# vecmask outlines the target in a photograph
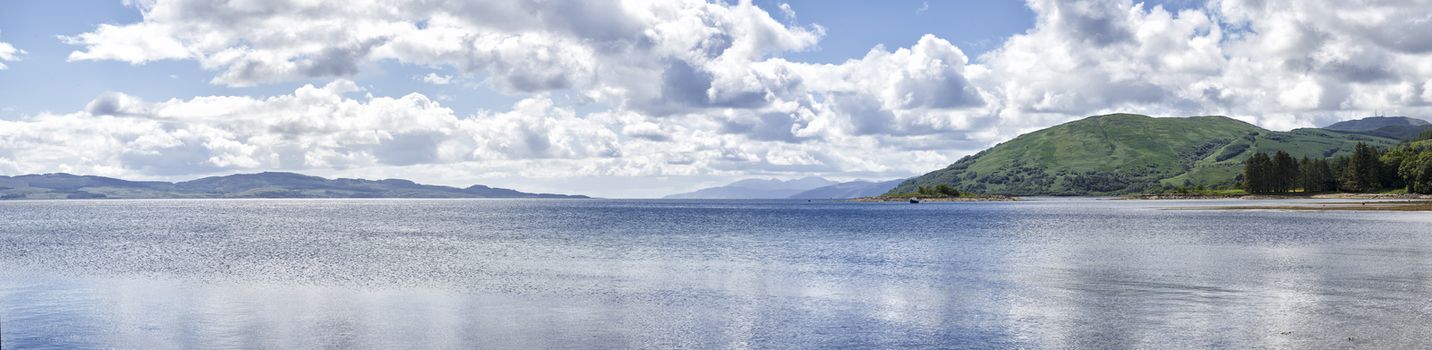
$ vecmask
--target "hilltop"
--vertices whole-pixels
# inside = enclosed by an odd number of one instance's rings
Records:
[[[0,176],[0,199],[68,199],[133,198],[588,198],[584,196],[519,192],[515,190],[477,185],[464,188],[418,184],[408,180],[396,179],[374,180],[352,179],[332,179],[285,172],[265,172],[261,173],[209,177],[183,182],[131,181],[107,177],[74,175],[64,173],[14,176]]]
[[[1296,157],[1324,158],[1350,154],[1358,142],[1381,147],[1397,145],[1400,139],[1360,132],[1310,128],[1281,132],[1268,130],[1237,120],[1220,116],[1161,118],[1130,114],[1114,114],[1090,117],[1025,134],[960,160],[949,166],[903,182],[889,193],[913,192],[920,186],[951,185],[963,192],[1010,195],[1115,195],[1141,193],[1172,186],[1232,186],[1243,167],[1243,161],[1255,152],[1285,151]]]
[[[1411,140],[1428,130],[1432,130],[1432,124],[1425,120],[1406,117],[1370,117],[1361,119],[1338,122],[1323,128],[1329,130],[1353,132],[1405,140]]]

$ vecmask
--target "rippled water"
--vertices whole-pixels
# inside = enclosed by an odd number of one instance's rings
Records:
[[[789,201],[276,200],[0,201],[0,338],[5,348],[760,348],[897,347],[1176,348],[1199,347],[1432,347],[1425,331],[1432,318],[1432,214],[1413,213],[1166,210],[1172,207],[1248,204],[1240,201],[1117,201],[1082,199],[994,203],[887,204]]]

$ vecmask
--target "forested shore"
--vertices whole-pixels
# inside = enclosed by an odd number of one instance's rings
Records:
[[[1326,196],[1339,196],[1343,198],[1419,198],[1432,193],[1432,132],[1426,132],[1414,140],[1390,147],[1384,148],[1358,143],[1351,155],[1325,158],[1295,158],[1285,151],[1253,153],[1244,163],[1243,172],[1236,177],[1234,188],[1179,187],[1133,197],[1146,199],[1203,197],[1212,198],[1267,196],[1274,198]]]

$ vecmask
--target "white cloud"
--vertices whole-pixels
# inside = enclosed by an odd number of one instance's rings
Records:
[[[1057,1],[1029,0],[1036,26],[972,60],[962,49],[935,35],[925,35],[906,47],[874,47],[863,56],[830,65],[784,59],[786,53],[815,49],[826,33],[822,26],[795,24],[795,9],[782,3],[778,19],[748,2],[662,1],[253,1],[156,0],[132,2],[145,19],[137,24],[103,25],[63,40],[79,46],[70,60],[115,60],[136,64],[169,59],[192,59],[215,74],[212,83],[239,86],[337,77],[334,83],[267,98],[214,96],[150,103],[117,93],[98,97],[82,112],[16,121],[0,132],[0,167],[29,171],[87,169],[97,173],[147,175],[262,169],[309,169],[320,172],[386,173],[404,167],[455,169],[497,178],[731,176],[817,174],[839,177],[909,176],[941,167],[966,154],[1021,133],[1097,113],[1134,112],[1165,116],[1225,114],[1273,128],[1312,126],[1379,111],[1422,117],[1432,112],[1432,36],[1424,1],[1372,1],[1354,8],[1294,0],[1220,0],[1176,12],[1128,0]],[[356,85],[345,80],[387,59],[456,74],[421,76],[427,83],[476,82],[522,98],[513,107],[461,116],[422,95],[353,98]],[[555,103],[549,94],[567,94],[598,111]],[[53,141],[24,137],[33,131],[62,133]],[[88,157],[58,149],[106,149]]]
[[[1017,120],[1035,127],[1087,115],[1118,111],[1127,111],[1169,116],[1227,114],[1276,128],[1319,126],[1338,119],[1366,116],[1376,110],[1425,117],[1431,112],[1416,86],[1432,77],[1432,46],[1425,1],[1375,1],[1351,7],[1318,2],[1282,0],[1253,1],[1213,0],[1204,7],[1175,12],[1125,0],[1067,2],[1047,0],[1031,0],[1030,5],[1038,17],[1035,29],[1007,40],[1003,46],[976,61],[989,69],[988,80],[975,80],[977,87],[1000,95],[1002,121]]]
[[[855,103],[874,102],[875,106],[858,106],[859,110],[841,110],[856,126],[857,132],[886,134],[929,133],[970,129],[967,119],[990,116],[991,112],[982,108],[987,105],[986,98],[967,78],[968,60],[962,51],[947,41],[927,34],[909,49],[903,48],[888,52],[880,48],[873,49],[862,59],[835,66],[825,66],[830,70],[810,74],[833,80],[827,81],[812,81],[812,85],[822,86],[839,101],[850,101]],[[967,110],[961,113],[949,114],[951,110]]]
[[[469,74],[486,74],[495,87],[514,92],[535,92],[571,88],[588,89],[608,86],[619,89],[638,81],[619,74],[599,78],[595,67],[619,65],[639,70],[660,68],[640,65],[670,60],[702,60],[727,54],[750,58],[811,47],[820,35],[818,28],[786,27],[750,3],[731,5],[694,1],[474,1],[470,2],[376,1],[298,1],[220,2],[204,0],[161,0],[141,5],[144,21],[125,25],[101,25],[93,31],[63,38],[66,42],[84,47],[70,54],[70,60],[115,60],[138,64],[167,59],[196,59],[206,68],[220,71],[213,83],[236,86],[308,79],[352,76],[374,61],[389,59],[416,64],[453,67]],[[647,77],[660,71],[646,71]]]
[[[450,75],[439,75],[435,73],[430,73],[425,76],[421,77],[423,81],[434,85],[448,85],[453,81],[453,77]]]
[[[0,134],[0,145],[11,153],[10,162],[24,171],[64,170],[103,173],[133,173],[153,176],[253,169],[337,169],[381,165],[400,165],[510,159],[610,157],[616,155],[615,134],[539,97],[523,100],[510,112],[462,117],[419,94],[395,98],[379,97],[359,100],[343,96],[360,90],[354,83],[342,79],[321,87],[306,85],[289,94],[265,98],[233,97],[206,97],[150,103],[119,93],[107,93],[93,100],[85,111],[61,115],[43,115],[26,120],[7,122]]]
[[[599,112],[582,115],[541,95],[523,99],[505,111],[460,115],[419,93],[398,97],[356,97],[363,91],[351,81],[338,80],[323,86],[304,85],[289,94],[267,97],[210,96],[150,102],[120,93],[106,93],[94,99],[84,111],[62,114],[46,114],[0,123],[0,165],[6,173],[70,172],[147,179],[181,179],[216,173],[269,170],[290,170],[346,176],[389,173],[397,169],[426,169],[422,177],[445,184],[455,181],[431,174],[463,174],[455,179],[514,181],[514,177],[531,179],[694,176],[804,173],[887,178],[907,171],[908,167],[937,167],[954,159],[884,146],[878,137],[835,134],[807,143],[752,139],[749,135],[714,132],[727,116],[692,114],[655,118],[632,112]],[[547,190],[585,193],[581,183]],[[613,189],[603,195],[621,195]]]
[[[950,111],[984,106],[986,97],[965,78],[968,57],[944,39],[926,35],[913,48],[890,51],[877,47],[865,58],[838,65],[811,65],[780,59],[779,53],[812,49],[825,31],[822,27],[780,23],[764,10],[748,3],[727,4],[698,1],[630,1],[617,4],[474,2],[433,7],[422,3],[360,3],[336,6],[325,3],[278,3],[249,9],[241,3],[218,4],[194,0],[171,0],[145,5],[143,23],[106,27],[68,39],[85,48],[72,54],[72,59],[114,59],[138,64],[157,59],[192,57],[218,73],[213,82],[238,86],[314,77],[351,75],[373,61],[388,59],[414,64],[445,67],[484,77],[495,89],[518,94],[570,89],[595,102],[652,117],[699,113],[713,119],[719,129],[764,140],[798,141],[848,134],[900,133],[925,134],[970,129],[976,119],[990,117],[990,110]],[[423,78],[434,85],[452,80],[434,73]],[[147,47],[179,43],[182,49],[158,50]],[[129,43],[134,38],[154,38],[154,45]],[[323,44],[292,39],[300,37],[324,37]],[[850,115],[853,108],[874,113],[867,117]],[[134,37],[125,32],[163,31]],[[794,20],[794,10],[786,6],[788,20]]]
[[[3,62],[12,61],[20,61],[20,56],[26,54],[25,50],[18,49],[11,44],[6,42],[0,42],[0,70],[8,69],[8,66]]]
[[[788,21],[796,21],[796,14],[792,6],[788,3],[783,3],[778,4],[778,8],[784,16]]]
[[[116,60],[139,64],[157,60],[192,58],[192,53],[184,44],[169,36],[177,29],[161,24],[140,23],[135,25],[120,26],[101,24],[95,31],[74,36],[61,37],[62,41],[71,44],[88,46],[89,50],[72,52],[68,57],[69,61],[92,60]]]
[[[145,104],[139,99],[122,93],[114,92],[106,92],[92,100],[86,105],[85,112],[94,115],[112,115],[116,116],[139,115],[149,113],[149,106]]]

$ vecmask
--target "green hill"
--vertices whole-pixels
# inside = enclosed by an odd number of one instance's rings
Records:
[[[1326,157],[1350,154],[1355,144],[1361,142],[1383,147],[1395,145],[1399,140],[1379,136],[1318,129],[1299,129],[1287,132],[1269,131],[1247,123],[1221,116],[1177,118],[1155,118],[1141,115],[1115,114],[1087,118],[1022,135],[959,161],[945,168],[903,182],[889,193],[913,192],[918,186],[951,185],[965,192],[1013,195],[1110,195],[1140,193],[1168,186],[1231,186],[1242,169],[1242,162],[1253,152],[1286,151],[1296,157]]]
[[[1323,129],[1373,135],[1403,140],[1412,140],[1427,130],[1432,130],[1432,123],[1419,119],[1404,117],[1370,117],[1366,118],[1339,122],[1328,126]]]

